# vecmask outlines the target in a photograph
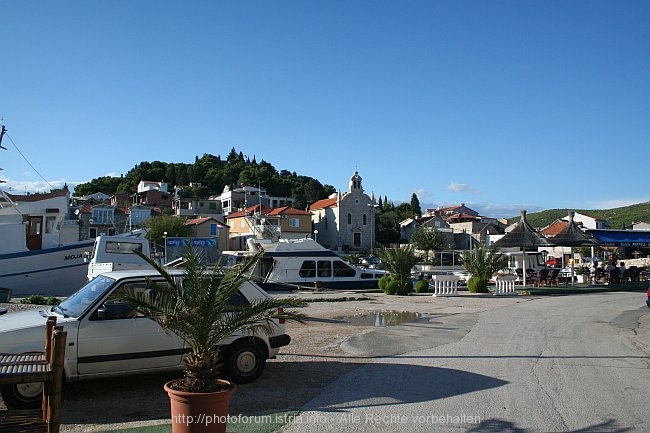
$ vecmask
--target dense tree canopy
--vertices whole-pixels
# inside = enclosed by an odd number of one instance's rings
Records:
[[[286,170],[279,171],[263,159],[258,163],[255,155],[251,160],[242,153],[232,148],[225,161],[219,156],[205,154],[201,157],[196,156],[193,164],[179,163],[169,163],[160,161],[142,162],[121,177],[100,177],[79,185],[75,189],[75,195],[80,196],[101,192],[110,195],[120,192],[136,192],[138,183],[143,180],[167,182],[171,188],[182,187],[182,197],[202,197],[221,194],[225,186],[242,185],[259,186],[265,189],[269,195],[284,197],[295,197],[295,208],[303,209],[315,201],[326,197],[335,192],[335,188],[329,185],[323,185],[317,180],[307,176],[301,176]],[[194,185],[191,189],[190,182]]]

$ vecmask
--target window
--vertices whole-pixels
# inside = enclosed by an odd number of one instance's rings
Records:
[[[92,211],[92,218],[95,224],[109,224],[113,222],[113,208],[94,208]]]
[[[228,302],[228,306],[226,311],[233,312],[240,310],[245,307],[251,306],[249,300],[240,292],[238,291],[232,295]]]
[[[334,276],[337,277],[353,277],[356,275],[356,271],[344,262],[338,260],[333,262]]]
[[[209,232],[211,236],[216,236],[217,234],[217,225],[216,223],[212,223],[209,228]]]
[[[89,238],[92,239],[97,237],[97,228],[90,228],[89,231]]]
[[[146,281],[132,282],[124,284],[114,291],[102,305],[98,309],[90,320],[106,320],[129,319],[142,316],[142,314],[138,313],[130,302],[122,300],[122,298],[134,292],[146,292],[150,297],[154,296],[154,289],[151,289],[149,285]]]
[[[124,254],[133,254],[135,251],[142,252],[142,244],[138,243],[123,242],[107,241],[106,243],[105,250],[107,253]]]
[[[317,271],[318,277],[326,278],[330,278],[332,275],[332,262],[328,260],[329,261],[318,261],[318,266]]]
[[[241,229],[245,228],[245,221],[246,220],[242,219],[240,221],[240,227]]]
[[[351,213],[348,213],[347,216],[347,221],[348,225],[351,225],[352,223],[352,217]]]
[[[363,216],[363,224],[364,226],[367,225],[367,216],[365,213]]]
[[[360,248],[361,246],[361,234],[360,232],[357,232],[353,233],[353,244],[354,248]]]
[[[300,220],[297,218],[289,218],[288,223],[289,223],[289,227],[298,228],[300,227]]]
[[[45,233],[54,233],[55,231],[56,217],[54,216],[46,216],[45,229]]]
[[[316,275],[316,262],[312,260],[305,260],[302,264],[302,265],[299,271],[299,276],[303,278],[314,278]]]

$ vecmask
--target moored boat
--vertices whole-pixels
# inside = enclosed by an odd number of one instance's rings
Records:
[[[324,247],[311,238],[283,239],[278,226],[270,225],[260,225],[250,224],[256,236],[247,239],[247,252],[235,251],[225,251],[223,255],[232,257],[230,264],[237,261],[237,257],[253,254],[259,251],[263,253],[253,273],[257,283],[267,290],[321,289],[342,290],[373,290],[378,289],[378,279],[387,274],[384,270],[361,267],[351,265],[335,252]]]
[[[87,266],[84,260],[84,253],[92,248],[92,240],[80,241],[78,223],[68,218],[70,195],[67,188],[46,194],[12,195],[0,189],[0,288],[10,289],[12,296],[26,296],[32,294],[47,296],[68,296],[84,284]]]

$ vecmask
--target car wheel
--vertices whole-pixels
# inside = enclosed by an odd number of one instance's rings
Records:
[[[261,374],[265,366],[266,358],[264,351],[256,341],[240,341],[232,344],[227,348],[224,358],[224,370],[228,379],[236,383],[244,384],[255,381]]]
[[[43,390],[42,383],[28,383],[8,385],[4,385],[0,388],[0,392],[5,404],[8,409],[36,409],[41,408],[42,394]]]

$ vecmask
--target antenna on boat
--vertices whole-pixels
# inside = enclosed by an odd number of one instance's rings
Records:
[[[6,129],[3,122],[3,118],[0,118],[0,128],[1,126],[0,135],[0,149],[7,150],[6,148],[2,146],[2,139],[4,136],[7,130]],[[5,183],[5,181],[1,179],[0,178],[0,183]],[[0,170],[4,170],[1,168],[0,166]]]
[[[2,119],[0,119],[0,124],[1,128],[0,133],[0,149],[8,150],[6,148],[2,146],[2,139],[6,133],[7,130],[4,125],[2,121]]]

